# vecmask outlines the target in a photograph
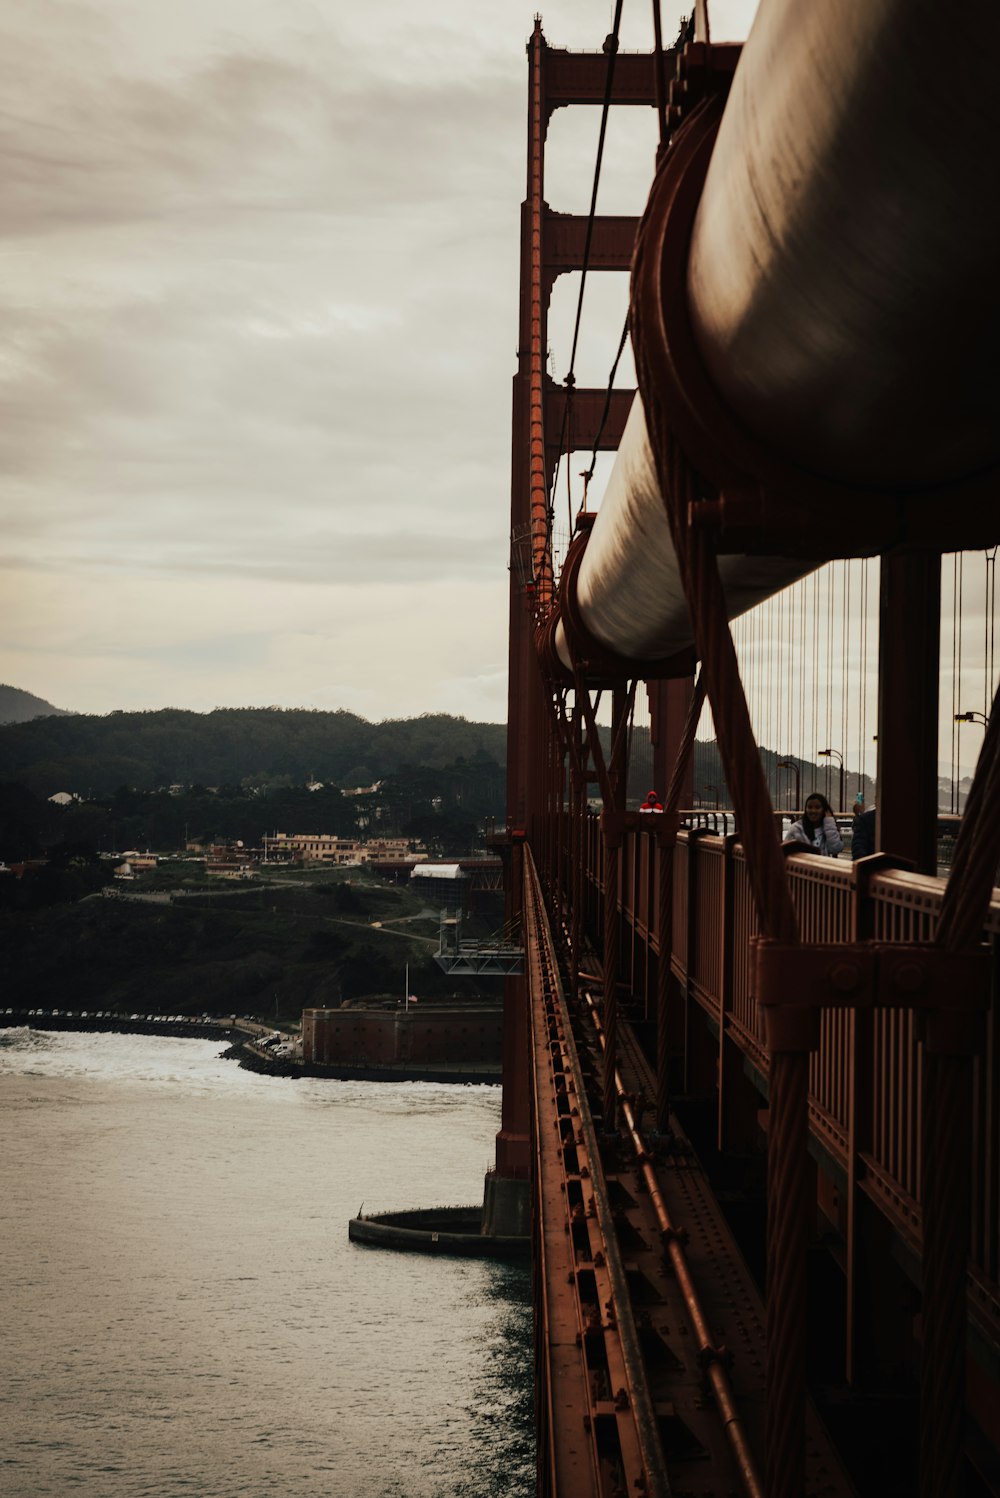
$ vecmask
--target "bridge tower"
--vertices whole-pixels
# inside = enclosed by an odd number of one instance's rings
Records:
[[[638,219],[626,216],[596,216],[588,228],[588,216],[553,212],[544,197],[545,142],[549,121],[556,108],[603,103],[609,62],[602,52],[573,52],[548,46],[538,17],[528,47],[527,182],[521,213],[518,347],[513,392],[507,775],[507,824],[501,842],[508,869],[505,916],[508,928],[521,918],[520,856],[524,840],[538,837],[548,805],[548,689],[541,672],[534,639],[537,613],[551,597],[553,582],[548,517],[553,474],[571,424],[573,447],[590,448],[599,437],[602,450],[618,448],[634,390],[615,392],[602,426],[605,390],[556,385],[546,368],[548,310],[553,285],[560,274],[583,270],[628,272]],[[525,1230],[529,1168],[528,1039],[525,977],[504,980],[503,1116],[497,1143],[495,1176],[487,1180],[485,1222],[496,1231]],[[650,107],[655,99],[652,55],[632,54],[617,58],[611,103]],[[663,726],[664,756],[670,750]]]

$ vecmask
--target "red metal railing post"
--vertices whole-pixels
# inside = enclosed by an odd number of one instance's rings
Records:
[[[673,881],[676,844],[676,825],[658,829],[657,844],[658,870],[658,950],[656,1001],[657,1028],[656,1073],[656,1127],[659,1134],[670,1133],[669,1030],[669,1001],[672,954]]]
[[[863,1157],[873,1149],[875,1090],[875,1016],[871,1009],[853,1009],[850,1013],[848,1043],[852,1060],[848,1070],[845,1225],[846,1275],[845,1376],[848,1383],[857,1386],[875,1371],[872,1366],[871,1324],[873,1288],[865,1261],[863,1220],[867,1202],[861,1187],[864,1171]],[[907,863],[878,853],[854,863],[850,940],[854,942],[870,941],[876,934],[876,911],[871,889],[872,878],[884,871]]]
[[[620,815],[605,810],[601,817],[604,875],[603,948],[603,1009],[602,1014],[606,1043],[604,1056],[603,1095],[603,1126],[605,1133],[614,1133],[616,1126],[616,1099],[615,1072],[617,1064],[617,997],[620,944],[618,900],[619,896],[620,855],[623,828]]]
[[[584,820],[586,813],[586,794],[587,778],[586,771],[574,768],[571,772],[571,877],[572,881],[571,902],[570,976],[571,980],[570,1003],[575,1006],[579,984],[580,954],[584,926],[583,911],[585,877],[584,864],[587,854]]]
[[[689,1091],[691,1084],[691,1031],[692,1011],[696,1002],[693,995],[693,983],[696,975],[697,959],[699,869],[698,842],[700,838],[710,833],[710,829],[702,827],[688,829],[686,952],[683,986],[684,1009],[683,1014],[683,1084],[685,1091]]]
[[[864,1257],[863,1219],[865,1203],[861,1187],[863,1172],[862,1156],[872,1148],[874,1073],[874,1013],[870,1010],[855,1009],[849,1016],[849,1039],[851,1062],[848,1073],[846,1224],[845,1378],[854,1387],[862,1381],[869,1362],[866,1352],[866,1327],[869,1321],[868,1288]],[[855,865],[854,941],[870,938],[872,932],[872,915],[870,895],[870,876]]]
[[[733,834],[724,837],[721,910],[722,917],[719,932],[720,954],[719,1037],[718,1066],[717,1137],[719,1150],[725,1149],[729,1142],[728,1116],[731,1100],[731,1090],[736,1084],[739,1065],[738,1053],[728,1035],[728,1020],[733,1008],[734,885],[734,851],[738,838]]]
[[[805,1473],[806,1272],[810,1222],[810,1171],[808,1153],[808,1094],[809,1054],[820,1045],[819,1008],[777,1003],[770,992],[771,1004],[762,1007],[766,1041],[770,1056],[768,1150],[767,1296],[766,1313],[767,1352],[766,1371],[767,1405],[765,1422],[767,1498],[803,1498]]]
[[[950,1053],[925,1043],[921,1103],[921,1193],[923,1209],[923,1341],[921,1369],[920,1498],[961,1498],[964,1447],[967,1302],[966,1288],[971,1196],[972,1054]]]
[[[553,887],[553,899],[557,925],[561,927],[565,903],[563,884],[565,816],[565,758],[558,735],[552,734],[550,779],[552,803],[553,848],[551,862],[551,875]]]
[[[804,1491],[806,1333],[806,1270],[809,1236],[808,1087],[809,1051],[775,1049],[772,1045],[769,1084],[767,1283],[766,1331],[767,1335],[766,1488],[768,1498],[801,1498]]]

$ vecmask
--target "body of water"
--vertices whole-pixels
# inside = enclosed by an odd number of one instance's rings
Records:
[[[4,1355],[0,1369],[0,1490],[9,1498],[79,1494],[102,1498],[252,1498],[272,1493],[294,1498],[525,1498],[534,1492],[529,1274],[522,1266],[386,1252],[348,1243],[347,1220],[358,1211],[479,1203],[499,1121],[498,1088],[273,1079],[243,1071],[210,1041],[16,1030],[0,1031],[0,1108],[3,1130],[0,1207],[4,1270]]]

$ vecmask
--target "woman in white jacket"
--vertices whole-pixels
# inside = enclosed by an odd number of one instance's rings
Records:
[[[802,850],[836,858],[842,849],[843,843],[830,804],[822,794],[814,792],[807,797],[803,817],[792,824],[783,840],[784,845],[799,846]]]

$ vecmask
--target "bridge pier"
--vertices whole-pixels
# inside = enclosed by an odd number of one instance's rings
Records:
[[[528,1180],[501,1175],[497,1172],[491,1172],[485,1177],[482,1228],[483,1235],[507,1237],[529,1237],[531,1230],[530,1184]]]

